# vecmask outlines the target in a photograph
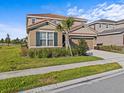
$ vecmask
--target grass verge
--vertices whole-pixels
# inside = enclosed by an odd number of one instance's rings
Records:
[[[104,72],[113,70],[121,68],[121,66],[119,64],[115,63],[110,63],[108,64],[99,65],[89,66],[83,67],[72,69],[60,71],[53,72],[45,74],[39,75],[34,75],[22,77],[13,78],[2,80],[0,80],[0,93],[17,93],[15,92],[20,91],[33,88],[37,87],[41,86],[39,87],[51,84],[60,83],[58,82],[63,82],[65,81],[74,79],[88,76]]]
[[[0,49],[0,72],[4,72],[9,71],[19,70],[33,68],[45,67],[50,66],[60,65],[67,64],[76,63],[83,62],[92,61],[101,60],[102,58],[91,56],[84,56],[70,57],[54,58],[32,58],[24,57],[20,56],[20,46],[2,46]]]

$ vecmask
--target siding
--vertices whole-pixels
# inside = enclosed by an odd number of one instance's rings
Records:
[[[99,36],[97,38],[97,44],[103,43],[103,45],[112,45],[123,46],[123,34],[115,34],[117,35],[113,35]]]

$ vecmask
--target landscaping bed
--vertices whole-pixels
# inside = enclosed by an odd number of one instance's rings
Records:
[[[124,47],[123,46],[119,46],[111,45],[109,46],[99,46],[95,47],[95,49],[100,50],[112,52],[119,53],[124,53]]]
[[[50,66],[61,65],[74,63],[85,62],[89,61],[93,62],[91,61],[101,60],[102,58],[91,56],[82,56],[68,57],[70,56],[66,57],[50,58],[32,58],[25,56],[21,56],[21,47],[19,46],[3,46],[1,47],[0,48],[0,72],[11,71],[26,69],[33,68],[45,67]]]
[[[88,76],[109,71],[121,68],[121,66],[119,64],[115,63],[108,63],[110,64],[96,65],[83,67],[72,69],[60,71],[52,72],[46,74],[38,75],[34,75],[22,77],[13,78],[2,80],[0,80],[0,93],[15,93],[19,91],[25,90],[37,87],[41,87],[46,85],[53,84],[66,81],[74,79]]]

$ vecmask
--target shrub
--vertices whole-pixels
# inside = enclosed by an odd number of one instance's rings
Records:
[[[99,46],[95,47],[95,49],[107,51],[114,52],[121,52],[123,49],[123,47],[121,46],[109,45],[111,46]]]
[[[72,51],[73,53],[73,55],[79,55],[77,56],[86,55],[87,49],[88,51],[88,46],[84,39],[80,39],[79,41],[79,45],[73,47]]]
[[[28,57],[34,58],[35,57],[42,58],[46,58],[59,57],[70,56],[70,51],[65,49],[66,48],[43,48],[39,49],[29,49],[28,55],[30,56]],[[84,41],[83,39],[79,41],[79,46],[74,47],[72,48],[72,52],[74,56],[78,56],[85,55],[87,50],[88,50],[88,47],[86,41],[85,43],[85,39]]]
[[[35,57],[42,58],[46,58],[57,57],[70,56],[69,50],[67,50],[64,48],[42,48],[40,49],[29,49],[28,53],[29,57],[34,58]]]
[[[28,54],[29,57],[32,58],[36,57],[36,50],[34,49],[29,49]]]

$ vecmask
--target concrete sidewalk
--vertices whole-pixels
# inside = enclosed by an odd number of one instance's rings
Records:
[[[45,67],[39,68],[29,69],[23,70],[13,71],[0,73],[0,80],[14,77],[26,76],[30,75],[34,75],[47,73],[55,71],[59,71],[64,70],[76,68],[86,66],[95,65],[102,64],[111,63],[114,61],[108,60],[101,60],[97,61],[93,61],[87,62],[78,63],[70,64],[55,66]]]

